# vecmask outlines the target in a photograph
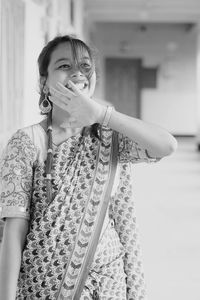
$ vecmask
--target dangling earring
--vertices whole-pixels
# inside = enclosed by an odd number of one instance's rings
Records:
[[[48,99],[47,94],[45,94],[45,98],[44,98],[39,106],[41,111],[45,114],[50,112],[52,108],[50,101]]]

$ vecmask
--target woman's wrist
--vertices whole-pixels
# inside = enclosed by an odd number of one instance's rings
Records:
[[[102,124],[104,120],[105,115],[107,110],[107,106],[103,105],[102,104],[102,109],[100,110],[99,115],[97,121],[97,123]]]
[[[102,126],[107,127],[109,126],[109,122],[113,111],[114,109],[114,107],[112,106],[107,106],[105,112],[101,125],[102,123]]]

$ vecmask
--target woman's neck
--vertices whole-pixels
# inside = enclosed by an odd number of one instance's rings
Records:
[[[52,127],[55,134],[64,133],[68,134],[69,136],[72,135],[73,135],[81,131],[83,129],[81,128],[76,128],[70,127],[70,115],[65,111],[54,105],[54,107],[52,113]]]
[[[63,127],[62,125],[65,124],[67,124],[70,118],[70,114],[68,112],[64,111],[55,105],[54,105],[52,113],[52,122],[53,124],[56,128]]]
[[[52,136],[55,144],[58,144],[72,136],[76,135],[84,129],[82,128],[77,128],[69,127],[69,123],[67,127],[67,120],[66,116],[65,119],[59,118],[54,118],[54,116],[52,116]],[[47,128],[47,119],[45,119],[40,122],[40,123],[42,127],[43,127],[46,132]]]

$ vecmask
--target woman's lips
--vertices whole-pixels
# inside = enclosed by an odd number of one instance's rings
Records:
[[[88,87],[88,84],[85,82],[73,82],[76,86],[78,89],[83,90]],[[66,87],[71,90],[73,89],[67,84]]]

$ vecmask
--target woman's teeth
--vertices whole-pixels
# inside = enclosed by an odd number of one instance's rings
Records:
[[[78,89],[84,89],[85,88],[85,84],[83,83],[77,83],[75,84]]]
[[[78,89],[82,90],[86,88],[87,86],[87,84],[85,83],[74,83]],[[73,89],[67,84],[66,87],[71,90]]]

